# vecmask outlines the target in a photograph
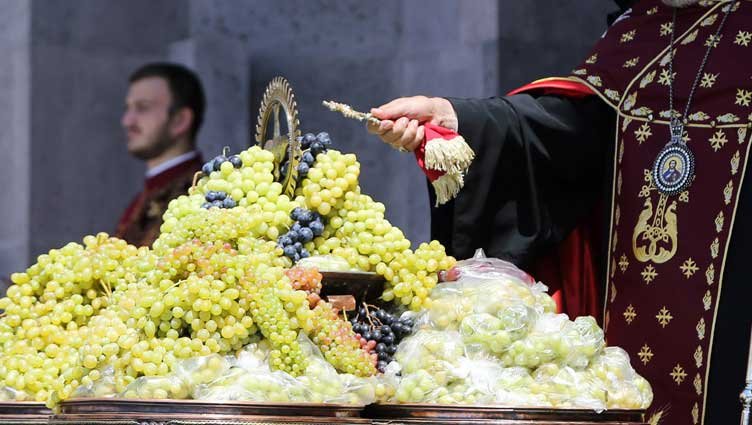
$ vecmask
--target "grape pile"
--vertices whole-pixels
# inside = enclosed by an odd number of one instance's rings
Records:
[[[402,403],[499,404],[513,406],[604,409],[609,408],[647,408],[652,400],[652,392],[647,382],[634,371],[626,354],[619,348],[605,347],[604,334],[592,317],[579,317],[572,321],[565,315],[552,313],[553,303],[542,284],[530,284],[519,271],[496,259],[473,259],[457,263],[456,281],[440,284],[432,293],[433,304],[419,314],[416,320],[417,331],[402,341],[393,357],[398,365],[395,371],[390,364],[385,371],[393,375],[391,391],[384,391],[386,400]]]
[[[486,263],[477,268],[459,267],[438,242],[423,243],[414,251],[402,232],[385,218],[385,207],[360,191],[358,158],[332,149],[328,133],[307,134],[300,140],[305,151],[297,172],[300,180],[292,197],[282,194],[283,186],[274,179],[274,155],[256,146],[229,157],[227,151],[203,165],[201,176],[189,193],[171,201],[163,217],[162,232],[151,248],[137,248],[105,234],[84,237],[83,244],[71,243],[42,255],[24,272],[11,275],[13,283],[0,306],[0,398],[46,401],[51,406],[70,397],[115,395],[144,398],[193,398],[368,403],[378,398],[401,402],[498,403],[539,406],[644,407],[651,399],[650,386],[632,370],[625,352],[604,347],[602,330],[588,317],[572,321],[553,313],[554,302],[540,288],[507,273],[483,274],[497,265]],[[365,304],[351,321],[320,296],[322,275],[317,269],[295,264],[319,256],[332,256],[351,269],[377,273],[387,281],[381,300],[414,310],[399,317]],[[456,282],[439,284],[439,272],[451,269]]]
[[[377,369],[383,373],[397,351],[397,346],[404,337],[412,333],[414,322],[410,317],[398,318],[385,310],[365,304],[358,309],[357,315],[350,319],[353,331],[360,336],[361,344],[368,349],[374,351],[378,357]]]

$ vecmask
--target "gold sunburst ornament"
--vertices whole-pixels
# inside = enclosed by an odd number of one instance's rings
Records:
[[[275,77],[266,88],[260,105],[256,128],[255,141],[262,148],[271,151],[274,155],[274,178],[283,185],[283,193],[292,197],[297,183],[298,169],[302,154],[299,138],[300,136],[299,121],[296,101],[291,87],[287,80],[282,77]],[[285,113],[284,122],[280,117],[281,112]],[[283,123],[286,128],[286,133],[282,133]],[[282,167],[286,163],[286,172]]]

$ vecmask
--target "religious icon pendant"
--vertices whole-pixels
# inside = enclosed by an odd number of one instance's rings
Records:
[[[679,120],[673,120],[670,125],[671,136],[671,140],[659,153],[653,165],[652,174],[654,184],[660,193],[667,196],[672,196],[680,193],[686,190],[691,184],[694,179],[695,167],[695,162],[693,154],[683,139],[683,134],[684,126]]]

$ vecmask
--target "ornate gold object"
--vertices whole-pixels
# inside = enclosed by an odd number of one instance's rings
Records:
[[[362,122],[366,121],[376,125],[380,124],[380,120],[374,117],[369,113],[360,112],[355,110],[350,106],[346,104],[333,101],[322,101],[323,105],[332,111],[341,113],[344,117],[354,119]]]
[[[372,123],[370,124],[377,125],[382,121],[374,117],[369,113],[360,112],[354,109],[349,105],[343,103],[332,101],[323,101],[322,104],[330,110],[332,111],[341,113],[344,117],[357,120],[363,122]],[[401,146],[395,148],[401,152],[407,152],[407,150]]]
[[[274,155],[274,178],[283,185],[283,193],[291,197],[293,196],[297,182],[298,172],[298,165],[302,157],[302,153],[299,139],[300,135],[298,114],[296,101],[291,87],[287,80],[282,77],[275,77],[266,88],[259,110],[255,138],[258,145],[264,149],[271,151]],[[280,118],[280,110],[284,111],[287,133],[282,134],[282,122]],[[283,175],[281,166],[287,160],[287,173]],[[274,125],[269,135],[269,123]]]

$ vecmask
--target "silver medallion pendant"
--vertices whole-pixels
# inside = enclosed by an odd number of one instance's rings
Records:
[[[659,153],[653,165],[652,173],[653,181],[659,192],[667,196],[672,196],[680,193],[686,190],[691,184],[694,179],[695,171],[695,162],[694,155],[682,138],[683,134],[683,125],[679,122],[671,122],[671,140]]]

